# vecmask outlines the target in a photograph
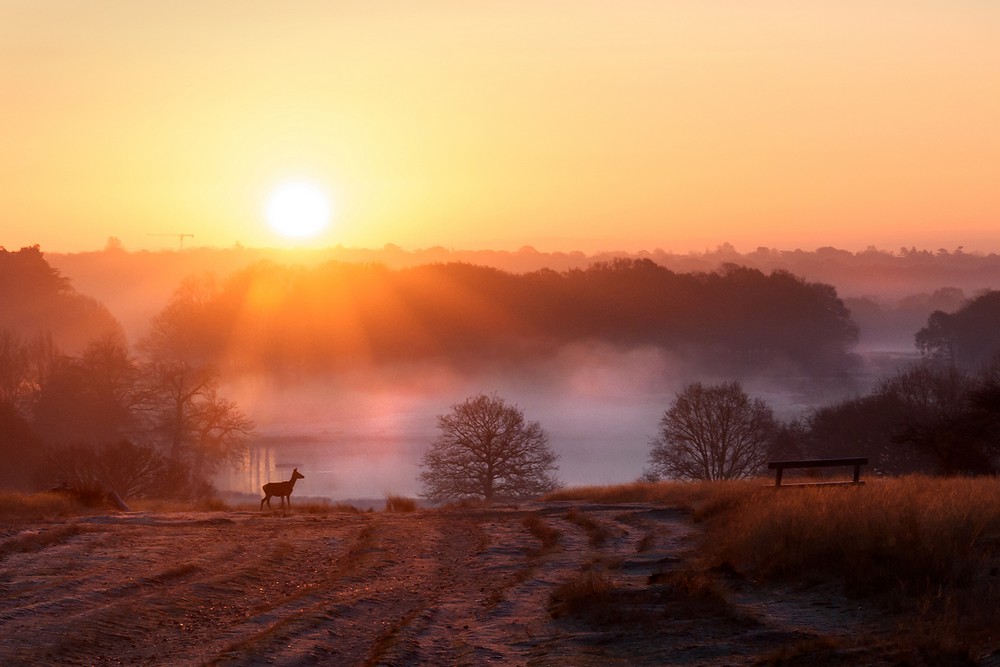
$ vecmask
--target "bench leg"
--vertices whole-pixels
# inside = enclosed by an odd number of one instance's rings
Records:
[[[855,465],[854,468],[853,481],[856,485],[857,484],[859,483],[860,475],[860,465]]]
[[[780,488],[781,484],[783,471],[783,468],[777,468],[776,471],[776,477],[775,486]]]

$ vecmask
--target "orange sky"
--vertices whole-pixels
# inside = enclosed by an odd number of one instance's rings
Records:
[[[129,249],[176,247],[177,239],[150,234],[192,233],[186,244],[267,246],[285,243],[266,226],[263,206],[269,189],[289,177],[313,180],[335,195],[337,219],[327,233],[311,242],[326,245],[513,249],[529,243],[540,250],[700,250],[729,241],[742,251],[758,247],[920,247],[1000,251],[1000,3],[984,0],[759,0],[673,0],[556,2],[552,0],[304,2],[0,0],[0,245],[13,249],[37,242],[46,251],[96,250],[114,235]]]

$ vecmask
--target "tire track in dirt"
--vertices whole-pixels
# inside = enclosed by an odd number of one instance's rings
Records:
[[[832,597],[756,587],[753,582],[729,580],[726,573],[699,570],[696,560],[699,532],[683,511],[643,504],[527,503],[519,506],[420,510],[410,513],[335,513],[315,515],[280,512],[129,514],[56,521],[6,532],[0,543],[0,664],[133,665],[483,665],[693,665],[752,664],[787,645],[822,640],[836,623],[835,640],[867,621]],[[837,659],[858,656],[835,643],[826,653]]]
[[[392,644],[394,635],[422,610],[447,578],[440,573],[448,567],[447,553],[464,553],[464,547],[443,544],[445,536],[440,526],[442,520],[432,514],[422,516],[418,513],[409,515],[371,514],[370,524],[361,539],[332,571],[322,586],[295,600],[296,609],[288,608],[271,622],[265,623],[253,637],[227,648],[218,658],[219,663],[251,664],[267,655],[269,664],[296,664],[305,659],[322,659],[345,665],[363,664],[377,660],[379,653]]]
[[[21,595],[4,595],[0,607],[0,617],[4,619],[3,657],[65,663],[114,663],[118,654],[126,653],[132,663],[159,663],[168,655],[173,663],[200,663],[205,645],[210,646],[220,634],[259,614],[310,583],[300,568],[282,572],[281,561],[294,556],[298,545],[280,540],[282,525],[247,516],[211,522],[130,516],[98,524],[69,542],[34,552],[15,554],[0,563],[3,592],[21,589]]]

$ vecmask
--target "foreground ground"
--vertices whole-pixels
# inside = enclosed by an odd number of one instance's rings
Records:
[[[513,507],[424,510],[406,513],[288,512],[120,513],[0,526],[0,664],[343,665],[723,665],[766,664],[854,665],[933,664],[892,641],[893,625],[875,611],[841,597],[834,586],[762,588],[725,570],[703,571],[694,564],[699,530],[682,511],[649,504],[596,504],[552,502]]]

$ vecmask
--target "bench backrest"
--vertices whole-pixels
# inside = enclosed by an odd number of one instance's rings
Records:
[[[825,459],[772,461],[768,463],[768,469],[800,468],[847,466],[867,465],[868,463],[868,457],[857,457],[853,458]]]

